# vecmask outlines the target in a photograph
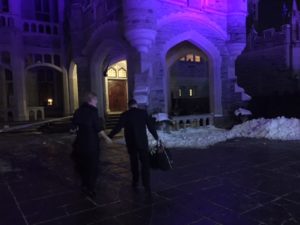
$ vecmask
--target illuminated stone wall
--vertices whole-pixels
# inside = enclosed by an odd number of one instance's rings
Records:
[[[237,71],[239,84],[244,87],[249,94],[253,96],[267,96],[276,95],[293,94],[300,91],[300,84],[299,80],[300,76],[300,25],[300,19],[298,7],[294,0],[291,11],[290,24],[282,25],[279,30],[272,28],[267,29],[259,33],[253,28],[249,33],[247,39],[247,46],[242,55],[240,55],[237,61]]]
[[[99,103],[100,108],[104,108],[105,104],[103,71],[107,62],[111,64],[123,59],[127,60],[128,66],[128,77],[129,97],[135,97],[143,107],[147,107],[150,112],[156,110],[169,113],[170,107],[170,78],[169,69],[176,54],[168,58],[168,53],[177,45],[185,41],[191,43],[195,48],[204,52],[208,56],[209,66],[210,112],[217,116],[229,115],[233,109],[249,98],[236,83],[235,66],[235,60],[245,46],[245,20],[247,12],[247,3],[242,0],[237,1],[219,0],[195,0],[191,1],[183,0],[151,0],[147,1],[137,0],[113,1],[103,1],[97,0],[85,5],[79,1],[73,1],[70,12],[70,23],[72,38],[73,60],[78,63],[79,93],[83,93],[86,89],[91,89],[97,92],[102,97]]]

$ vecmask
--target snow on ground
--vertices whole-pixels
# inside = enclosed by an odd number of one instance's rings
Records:
[[[251,120],[235,126],[228,132],[228,137],[231,138],[240,137],[263,138],[281,140],[300,140],[300,120],[295,118],[289,119],[282,117],[278,117],[275,119],[259,119]]]
[[[177,131],[172,131],[168,133],[162,131],[158,131],[160,139],[162,140],[166,147],[171,148],[205,148],[211,145],[234,138],[239,137],[262,138],[281,140],[300,140],[300,120],[295,118],[289,119],[282,117],[278,117],[274,119],[257,119],[251,120],[235,126],[231,130],[219,129],[212,126],[201,128],[191,128],[181,129]],[[149,139],[150,145],[154,145],[156,143],[152,136],[149,133]]]

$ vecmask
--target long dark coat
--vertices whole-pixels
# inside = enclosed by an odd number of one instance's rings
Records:
[[[156,140],[158,136],[152,120],[148,115],[146,110],[141,109],[137,108],[131,108],[125,112],[120,115],[119,121],[115,128],[110,132],[109,137],[113,137],[116,134],[124,127],[124,132],[126,144],[128,151],[133,151],[137,149],[140,150],[148,150],[148,145],[147,128]]]
[[[77,135],[74,145],[75,145],[77,149],[77,154],[82,157],[83,155],[87,156],[95,157],[99,155],[100,146],[99,145],[99,138],[98,133],[102,130],[104,130],[102,121],[99,117],[97,108],[91,105],[84,103],[75,111],[72,122],[74,126],[78,128]]]

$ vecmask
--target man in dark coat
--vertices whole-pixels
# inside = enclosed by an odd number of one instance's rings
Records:
[[[130,158],[132,177],[132,185],[135,190],[138,186],[139,178],[139,160],[141,163],[142,183],[148,195],[151,196],[150,179],[150,169],[149,160],[148,145],[147,128],[155,139],[158,140],[158,136],[152,120],[148,115],[146,110],[140,109],[137,106],[137,102],[133,99],[128,102],[129,110],[128,110],[121,114],[118,123],[112,131],[108,135],[111,139],[116,134],[124,127],[124,132],[127,149],[129,154]]]
[[[81,105],[75,112],[72,120],[73,126],[77,131],[77,136],[73,144],[74,149],[73,152],[73,158],[81,178],[82,187],[82,191],[86,194],[91,197],[95,197],[96,193],[95,188],[98,175],[98,168],[100,147],[99,142],[99,133],[104,139],[105,137],[106,142],[111,142],[110,138],[106,136],[104,130],[102,120],[98,117],[97,102],[97,98],[96,94],[91,92],[87,94],[86,98],[86,102]]]

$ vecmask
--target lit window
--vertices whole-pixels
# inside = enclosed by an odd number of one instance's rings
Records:
[[[110,77],[117,77],[117,73],[115,69],[111,68],[107,71],[107,76]]]
[[[190,54],[186,55],[186,61],[191,62],[195,61],[194,60],[194,55],[193,54]]]
[[[182,90],[180,88],[178,91],[178,96],[181,97],[182,95]]]
[[[47,101],[47,105],[49,106],[53,106],[53,99],[52,98],[48,98]]]
[[[189,89],[189,96],[193,96],[193,89]]]
[[[126,70],[123,68],[121,68],[118,72],[119,77],[122,78],[126,78],[127,76]]]
[[[201,60],[200,55],[195,55],[195,62],[200,62]]]

